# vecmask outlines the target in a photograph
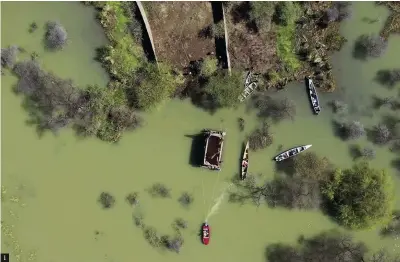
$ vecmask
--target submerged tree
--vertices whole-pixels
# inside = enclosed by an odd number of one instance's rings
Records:
[[[374,58],[379,57],[384,54],[387,48],[388,44],[387,40],[380,36],[376,35],[362,35],[356,40],[355,47],[355,57],[364,59],[368,57],[372,57]]]
[[[135,206],[136,205],[139,203],[138,197],[138,193],[136,192],[132,193],[131,193],[127,195],[126,200],[131,206]]]
[[[149,189],[149,193],[154,197],[168,198],[171,197],[171,190],[168,188],[163,184],[159,183],[156,183]]]
[[[67,31],[65,29],[59,22],[49,21],[46,25],[46,33],[45,38],[46,46],[48,49],[55,50],[61,49],[67,44],[68,34],[67,36]]]
[[[377,80],[382,84],[389,87],[389,88],[393,88],[396,84],[400,82],[400,69],[393,69],[391,70],[381,70],[377,72]]]
[[[293,101],[286,98],[280,99],[274,99],[265,93],[261,93],[253,97],[253,106],[259,111],[258,116],[262,118],[270,118],[274,121],[277,122],[281,120],[288,119],[293,119],[296,113],[296,109],[295,105]]]
[[[393,213],[391,221],[381,230],[381,234],[384,236],[389,237],[387,236],[394,237],[400,236],[400,211],[395,211]]]
[[[36,125],[38,130],[41,133],[46,130],[57,132],[59,129],[70,125],[82,136],[96,136],[104,141],[117,142],[125,130],[132,130],[140,126],[141,120],[136,113],[125,105],[124,94],[124,90],[107,88],[101,88],[98,86],[90,86],[85,89],[75,86],[71,80],[62,79],[50,73],[44,72],[36,61],[29,60],[16,64],[13,70],[19,79],[15,89],[16,92],[24,95],[24,100],[25,108],[30,112],[30,122]]]
[[[192,195],[187,192],[186,192],[182,193],[182,194],[178,200],[181,204],[183,207],[187,208],[193,203],[194,199]]]
[[[3,68],[7,68],[12,69],[16,62],[18,54],[19,54],[19,48],[15,45],[14,45],[7,48],[2,48],[1,51],[1,67]]]
[[[339,124],[339,128],[340,134],[343,139],[347,139],[349,140],[353,139],[357,139],[366,134],[365,133],[364,125],[358,121],[351,121],[345,123]]]
[[[101,204],[104,209],[108,209],[114,206],[115,202],[115,199],[110,193],[106,192],[102,192],[99,197],[98,202]]]
[[[376,152],[373,148],[367,147],[365,147],[361,149],[360,153],[361,157],[362,157],[367,160],[371,160],[375,158],[376,156]]]
[[[334,9],[335,7],[338,11],[338,20],[341,21],[349,19],[351,16],[352,15],[351,2],[341,1],[337,1],[339,2],[334,2]]]
[[[133,221],[135,225],[136,226],[143,229],[145,227],[143,219],[143,216],[139,214],[134,214],[133,217]]]
[[[324,16],[323,15],[323,20],[325,24],[329,24],[329,23],[337,21],[339,18],[339,12],[338,10],[335,6],[326,10]]]
[[[308,239],[303,239],[299,241],[299,247],[293,247],[288,245],[278,244],[268,245],[266,252],[266,257],[269,262],[300,262],[304,261],[311,262],[357,262],[364,261],[368,251],[365,244],[355,242],[351,236],[347,234],[343,234],[337,231],[327,231]]]
[[[153,247],[159,247],[162,242],[161,236],[159,234],[155,228],[151,227],[146,227],[143,232],[144,236],[144,237],[149,244]]]
[[[350,169],[342,170],[336,170],[332,180],[324,185],[323,193],[326,198],[331,210],[338,222],[347,227],[354,229],[359,229],[368,228],[376,224],[387,222],[391,215],[391,209],[392,193],[390,190],[390,178],[385,171],[380,171],[370,168],[367,162],[361,162]]]
[[[161,241],[165,248],[166,248],[171,251],[178,253],[180,253],[180,251],[184,243],[184,240],[182,236],[180,235],[178,235],[173,237],[167,236],[163,236],[161,239]]]
[[[248,139],[249,141],[249,146],[251,150],[255,151],[266,148],[267,147],[271,145],[273,141],[273,137],[270,131],[270,127],[269,127],[268,123],[264,122],[261,127],[253,131],[250,135]]]
[[[392,152],[400,152],[400,139],[398,139],[394,141],[393,142],[391,146],[390,149]]]
[[[348,105],[342,101],[338,100],[334,100],[332,103],[332,105],[334,113],[340,114],[344,114],[347,113],[348,109]]]
[[[373,130],[373,138],[375,143],[380,144],[385,144],[389,141],[391,137],[391,133],[389,129],[386,125],[382,124],[378,124],[380,125],[375,126]]]
[[[188,222],[185,220],[181,218],[177,218],[174,222],[174,225],[173,226],[178,229],[186,229],[188,226]]]
[[[312,152],[307,152],[297,156],[297,157],[293,159],[293,167],[296,175],[302,178],[310,179],[314,181],[327,181],[330,177],[333,171],[332,165],[326,157],[319,157],[316,153]]]

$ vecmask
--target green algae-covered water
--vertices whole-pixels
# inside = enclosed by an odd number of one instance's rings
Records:
[[[118,145],[110,145],[94,139],[78,140],[69,129],[56,136],[48,134],[39,139],[33,127],[25,125],[27,115],[20,105],[21,99],[12,93],[11,88],[17,79],[7,74],[2,80],[2,184],[7,190],[2,208],[3,230],[2,252],[11,252],[13,261],[67,262],[72,260],[80,262],[183,261],[265,261],[264,254],[266,245],[279,242],[294,243],[300,235],[311,236],[338,226],[320,212],[293,211],[227,203],[223,197],[229,186],[229,180],[238,173],[238,161],[245,136],[258,124],[254,112],[246,113],[244,106],[236,110],[221,110],[212,116],[192,106],[189,102],[172,101],[158,111],[145,116],[146,122],[142,129],[125,135]],[[376,70],[398,66],[400,38],[391,37],[388,51],[382,58],[366,62],[355,61],[351,56],[354,39],[361,33],[378,32],[388,13],[385,8],[378,8],[372,3],[354,3],[354,17],[343,25],[343,32],[350,41],[335,58],[340,90],[332,94],[320,94],[323,105],[323,113],[317,117],[311,114],[308,100],[302,84],[295,84],[274,96],[285,96],[295,101],[297,108],[296,121],[287,121],[273,126],[274,144],[268,149],[251,154],[250,173],[263,173],[266,180],[275,176],[275,165],[270,159],[276,154],[280,143],[286,148],[299,144],[313,144],[312,150],[327,157],[341,167],[352,166],[348,144],[333,136],[331,122],[334,117],[326,104],[333,99],[341,99],[350,104],[350,118],[358,119],[368,126],[378,123],[386,111],[372,111],[370,97],[377,92],[394,95],[396,91],[388,91],[373,81]],[[95,83],[106,86],[107,78],[100,65],[92,61],[95,48],[106,42],[101,29],[95,20],[93,10],[78,3],[27,2],[23,3],[2,3],[2,47],[15,43],[30,52],[37,51],[44,68],[64,77],[71,77],[80,85]],[[224,149],[222,171],[218,173],[190,166],[189,161],[192,140],[186,135],[192,135],[204,128],[224,129],[227,133]],[[132,215],[143,214],[145,224],[156,227],[163,234],[172,233],[171,223],[179,216],[189,221],[189,227],[183,233],[185,244],[180,255],[155,250],[146,243],[140,230],[134,226]],[[29,24],[34,21],[40,25],[49,20],[58,20],[65,26],[71,39],[67,49],[58,53],[45,53],[41,44],[43,33],[42,28],[32,35],[27,32]],[[356,238],[366,242],[373,251],[384,247],[395,253],[400,253],[398,240],[381,238],[375,230],[354,233]],[[400,188],[400,178],[390,164],[396,157],[385,147],[376,147],[378,157],[371,163],[378,168],[387,168],[393,177],[396,188]],[[208,219],[213,230],[210,246],[202,246],[198,236],[199,228],[216,199],[221,200]],[[172,197],[168,199],[152,199],[146,191],[155,182],[163,183],[172,189]],[[102,191],[111,193],[116,199],[115,207],[103,211],[96,201]],[[188,210],[181,208],[177,199],[184,190],[192,193],[196,199]],[[125,202],[126,194],[139,191],[140,205],[133,208]],[[371,25],[362,22],[363,17],[375,18],[379,16],[382,22]],[[246,119],[246,131],[238,132],[237,117]],[[396,207],[400,209],[400,195],[396,193]],[[367,140],[359,140],[359,144],[368,144]]]

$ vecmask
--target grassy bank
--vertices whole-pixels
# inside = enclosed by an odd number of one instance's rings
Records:
[[[288,71],[292,72],[300,68],[301,64],[296,53],[295,42],[296,22],[301,15],[301,7],[299,4],[291,2],[282,2],[277,9],[279,10],[277,16],[279,16],[282,24],[278,26],[277,31],[277,52],[278,56],[284,63],[288,70]]]
[[[149,110],[154,108],[169,98],[183,81],[181,74],[173,70],[168,64],[162,63],[156,65],[147,60],[144,53],[141,42],[144,34],[146,33],[140,17],[135,16],[136,4],[133,2],[107,2],[97,3],[92,3],[98,8],[100,21],[110,42],[108,46],[102,48],[99,56],[100,60],[112,78],[108,86],[113,89],[121,89],[125,91],[130,106],[140,110]]]

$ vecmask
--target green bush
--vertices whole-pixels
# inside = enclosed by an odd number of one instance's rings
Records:
[[[271,1],[266,2],[262,1],[252,1],[254,2],[250,2],[251,7],[250,12],[250,19],[256,23],[258,29],[260,30],[264,29],[268,31],[269,31],[271,25],[271,21],[275,10],[276,3]]]
[[[203,62],[201,68],[201,74],[206,77],[210,77],[212,75],[217,71],[218,67],[218,61],[216,58],[212,57],[206,57]]]
[[[338,222],[352,229],[358,229],[369,228],[379,223],[386,223],[390,220],[392,212],[392,200],[391,183],[390,178],[386,172],[373,169],[365,162],[361,162],[350,169],[342,170],[336,170],[332,180],[326,183],[322,191],[331,207]]]
[[[135,97],[135,106],[138,108],[143,110],[152,109],[167,99],[173,94],[177,87],[179,85],[183,83],[183,79],[182,75],[174,75],[170,67],[161,63],[158,67],[154,64],[146,63],[142,69],[142,73],[146,76],[145,77],[138,87],[134,87]]]
[[[212,99],[218,107],[232,107],[236,106],[239,102],[239,97],[243,90],[243,84],[242,73],[233,71],[231,77],[225,71],[221,71],[215,75],[210,78],[204,89],[206,93],[210,95]]]
[[[223,20],[217,23],[212,25],[212,32],[214,37],[217,38],[221,38],[225,37],[225,29]]]

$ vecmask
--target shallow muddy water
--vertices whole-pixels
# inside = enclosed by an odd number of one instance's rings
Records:
[[[294,243],[302,233],[307,237],[338,226],[320,212],[305,212],[232,204],[222,197],[229,186],[229,180],[237,173],[242,143],[246,135],[258,124],[254,112],[247,113],[244,106],[236,110],[221,110],[212,116],[194,107],[187,101],[171,101],[160,110],[145,116],[146,124],[142,129],[125,135],[118,145],[110,145],[94,139],[78,140],[69,129],[56,136],[48,134],[39,140],[33,128],[24,124],[27,117],[20,105],[20,99],[10,91],[16,79],[8,75],[2,79],[2,184],[8,188],[7,196],[18,196],[21,202],[3,201],[2,214],[5,225],[13,225],[14,238],[3,234],[2,251],[21,255],[26,262],[28,256],[36,252],[38,262],[94,261],[117,262],[140,261],[216,261],[264,261],[264,253],[266,245],[279,242]],[[339,97],[352,105],[349,118],[359,119],[367,126],[377,123],[384,111],[372,111],[370,96],[378,92],[391,93],[373,81],[376,70],[394,67],[399,61],[400,38],[391,37],[388,51],[382,58],[362,63],[351,58],[353,40],[361,33],[379,30],[387,15],[385,8],[377,8],[371,3],[355,3],[354,17],[343,26],[343,32],[350,41],[335,58],[341,89],[334,94],[320,94],[324,111],[317,117],[312,115],[303,84],[294,84],[286,90],[273,95],[287,97],[295,101],[297,108],[296,121],[286,121],[272,127],[275,140],[270,148],[250,155],[250,173],[263,173],[266,179],[274,178],[275,166],[270,159],[277,153],[279,145],[289,147],[300,144],[314,144],[311,150],[326,156],[339,166],[346,167],[352,164],[348,144],[333,136],[331,122],[334,117],[326,103]],[[2,46],[17,44],[30,51],[40,52],[44,67],[64,77],[71,77],[79,84],[98,83],[105,86],[107,79],[100,65],[90,61],[95,48],[106,41],[94,19],[91,9],[75,3],[2,3]],[[189,161],[192,140],[188,137],[204,128],[224,129],[227,133],[224,149],[222,171],[218,173],[190,166]],[[163,233],[172,233],[171,223],[179,216],[189,221],[189,227],[183,233],[185,244],[180,255],[155,250],[146,243],[140,230],[133,225],[132,214],[143,214],[145,224],[153,226]],[[55,54],[45,54],[40,43],[43,31],[37,31],[33,37],[26,32],[31,21],[43,22],[50,19],[59,19],[74,39],[66,50]],[[366,242],[373,251],[384,247],[393,252],[400,253],[399,242],[392,239],[381,239],[375,230],[354,233],[356,238]],[[390,163],[395,157],[386,147],[376,147],[378,157],[371,163],[378,168],[387,168],[393,176],[396,188],[400,188],[400,180]],[[217,199],[222,199],[209,218],[212,234],[210,245],[206,247],[201,244],[198,236],[199,228]],[[173,190],[171,199],[152,199],[146,191],[155,182],[163,183]],[[116,197],[115,207],[103,211],[96,201],[103,190]],[[184,190],[192,193],[196,199],[187,211],[180,206],[177,199]],[[133,208],[125,202],[126,194],[139,191],[140,205]],[[367,25],[360,20],[365,16],[375,18],[379,13],[381,24]],[[237,117],[246,119],[246,131],[238,132]],[[400,196],[397,192],[395,206],[400,209]],[[17,240],[21,251],[12,251],[16,246]],[[74,20],[67,14],[74,13]],[[370,143],[361,139],[360,144]],[[26,14],[17,16],[16,11]]]

